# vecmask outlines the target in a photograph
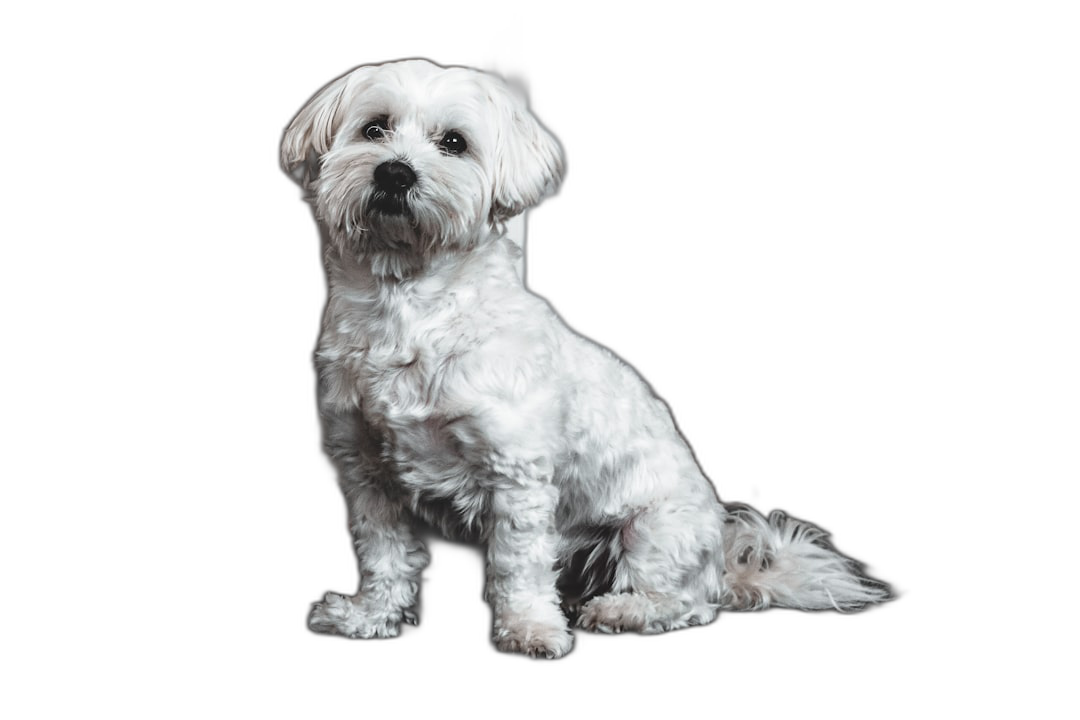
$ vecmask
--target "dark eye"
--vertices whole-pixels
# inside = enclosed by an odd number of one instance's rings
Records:
[[[439,143],[439,145],[443,152],[450,155],[459,155],[467,150],[467,144],[465,138],[459,133],[455,131],[449,131],[444,136]]]
[[[369,122],[363,127],[362,132],[363,136],[367,139],[373,141],[382,140],[385,136],[385,134],[388,130],[386,118],[381,118]]]

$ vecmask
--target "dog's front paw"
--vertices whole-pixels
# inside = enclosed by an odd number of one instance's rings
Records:
[[[322,601],[314,603],[308,619],[308,626],[314,632],[337,634],[350,638],[378,638],[395,637],[399,634],[401,621],[416,625],[417,621],[415,613],[410,610],[390,610],[376,611],[365,606],[362,599],[349,597],[334,593],[327,593]]]
[[[502,613],[496,622],[493,639],[499,651],[522,653],[532,657],[554,659],[564,656],[572,649],[574,640],[573,635],[561,613],[556,613],[558,618],[539,618],[519,613]]]

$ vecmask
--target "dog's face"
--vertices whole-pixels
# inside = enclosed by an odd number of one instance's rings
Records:
[[[321,89],[298,114],[285,133],[282,148],[283,166],[311,191],[317,212],[339,251],[357,254],[426,254],[445,247],[467,247],[489,233],[492,227],[534,205],[557,188],[562,174],[562,154],[556,141],[529,113],[524,102],[496,77],[466,68],[444,68],[423,60],[412,60],[358,68]]]

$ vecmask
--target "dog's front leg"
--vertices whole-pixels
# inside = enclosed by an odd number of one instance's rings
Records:
[[[363,420],[359,410],[345,412],[329,411],[324,406],[325,442],[327,451],[338,467],[342,487],[348,505],[350,530],[353,534],[360,572],[359,592],[350,596],[328,592],[323,600],[314,604],[308,620],[309,627],[314,631],[339,634],[352,638],[397,637],[402,622],[417,624],[415,609],[421,571],[428,564],[429,556],[422,542],[414,535],[412,515],[395,493],[380,456],[378,438]]]
[[[349,596],[328,592],[323,600],[314,604],[308,622],[313,631],[341,634],[351,638],[393,637],[399,635],[401,622],[416,624],[418,620],[415,612],[421,571],[428,561],[428,554],[403,515],[403,509],[388,500],[378,488],[370,486],[354,486],[346,489],[346,497],[350,507],[350,524],[354,537],[360,573],[360,584],[356,594]]]
[[[555,526],[555,513],[558,497],[557,489],[546,479],[513,482],[496,489],[492,495],[493,527],[487,547],[487,597],[493,608],[493,638],[498,650],[523,653],[536,657],[558,658],[569,652],[573,644],[573,636],[561,611],[556,586],[557,572],[555,568],[558,537]]]

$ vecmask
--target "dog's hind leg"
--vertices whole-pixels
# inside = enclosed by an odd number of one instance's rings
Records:
[[[584,629],[600,632],[623,632],[657,633],[712,622],[717,615],[722,555],[721,526],[724,510],[714,498],[703,493],[701,497],[689,498],[680,503],[665,502],[636,513],[625,522],[621,535],[621,549],[616,565],[611,592],[593,598],[582,606],[577,622]]]

